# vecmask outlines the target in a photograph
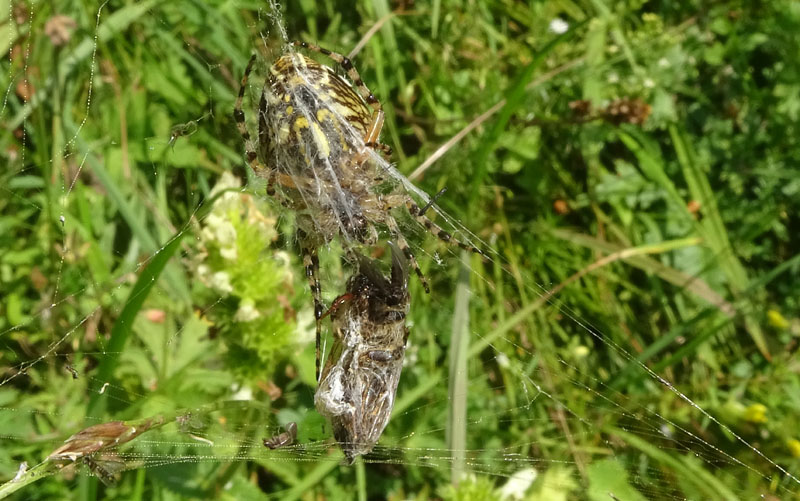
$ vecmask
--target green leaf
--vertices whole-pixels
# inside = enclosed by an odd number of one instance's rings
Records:
[[[13,326],[20,325],[27,323],[27,318],[22,312],[22,303],[19,295],[15,293],[11,293],[6,298],[5,304],[6,308],[6,316],[9,324]]]
[[[594,501],[607,501],[611,499],[622,501],[646,501],[646,498],[638,491],[629,484],[627,472],[620,462],[614,459],[608,459],[591,463],[587,468],[587,474],[589,481],[589,487],[588,496]]]

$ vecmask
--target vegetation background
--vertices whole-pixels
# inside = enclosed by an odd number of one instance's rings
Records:
[[[798,482],[777,468],[800,476],[799,276],[800,148],[797,125],[800,112],[800,4],[787,0],[690,2],[575,0],[475,2],[297,1],[275,7],[257,0],[95,1],[0,0],[3,105],[0,109],[0,253],[0,481],[26,475],[19,464],[40,465],[69,436],[90,425],[121,419],[149,435],[121,440],[117,457],[99,451],[91,460],[34,478],[16,494],[25,499],[325,498],[570,499],[708,499],[797,499]],[[373,460],[345,468],[313,411],[313,346],[306,289],[293,239],[291,217],[264,197],[264,185],[245,169],[243,145],[231,115],[240,77],[252,51],[259,53],[259,75],[283,49],[278,28],[282,23],[290,39],[307,40],[347,54],[368,34],[355,64],[387,111],[383,140],[392,147],[397,168],[430,194],[448,188],[439,205],[495,251],[492,261],[463,261],[420,232],[413,238],[434,291],[429,296],[412,280],[412,347],[398,394],[397,411]],[[290,420],[300,423],[300,446],[270,453],[259,442]],[[323,262],[330,301],[346,278],[334,247]],[[455,349],[459,323],[468,323],[472,349]],[[416,171],[440,146],[459,138],[436,163]],[[129,469],[107,487],[93,476],[118,470]],[[251,114],[261,81],[255,77],[245,107]],[[466,408],[468,422],[458,422],[457,408]],[[469,392],[447,393],[458,383]]]

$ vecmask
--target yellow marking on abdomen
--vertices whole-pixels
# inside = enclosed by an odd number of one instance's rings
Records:
[[[312,123],[312,127],[311,127],[314,137],[316,143],[319,151],[322,158],[328,158],[330,155],[330,145],[327,138],[322,130],[317,123]]]
[[[307,119],[303,116],[298,116],[294,121],[293,125],[293,129],[296,133],[300,133],[301,130],[309,127],[309,123]]]
[[[325,122],[327,118],[333,118],[333,116],[331,112],[327,109],[321,109],[317,111],[316,115],[317,121],[321,123]]]

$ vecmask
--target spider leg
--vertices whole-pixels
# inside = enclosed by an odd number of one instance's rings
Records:
[[[396,221],[391,215],[387,215],[386,219],[386,223],[390,231],[395,238],[398,246],[408,261],[410,266],[414,271],[421,282],[426,293],[430,293],[430,288],[427,280],[420,268],[412,251],[408,243],[402,234]]]
[[[302,248],[301,251],[306,275],[314,303],[315,331],[315,374],[318,381],[320,375],[321,355],[321,320],[325,312],[325,308],[321,299],[321,288],[319,280],[319,260],[316,246],[312,245],[310,240],[304,232],[299,232],[298,235],[300,239]]]
[[[365,142],[365,146],[378,150],[387,158],[391,157],[393,151],[391,147],[385,144],[380,143],[376,142]]]
[[[257,56],[253,53],[247,65],[241,81],[240,86],[233,113],[234,120],[245,144],[245,152],[248,163],[255,173],[267,179],[267,193],[272,196],[275,192],[274,187],[274,176],[275,170],[267,167],[260,162],[258,158],[257,147],[252,138],[247,128],[245,115],[242,109],[243,102],[248,80],[254,66]]]
[[[424,209],[420,209],[411,199],[406,200],[406,206],[410,214],[431,233],[444,242],[450,244],[454,244],[463,249],[482,256],[488,258],[486,253],[474,246],[463,242],[455,238],[448,232],[443,229],[426,216],[424,214],[429,207],[428,205]]]
[[[255,147],[250,134],[246,126],[245,115],[242,109],[243,100],[248,80],[253,68],[257,56],[253,53],[247,65],[241,81],[240,86],[233,113],[233,116],[239,131],[245,143],[246,153],[248,162],[254,171],[258,172],[259,164]]]
[[[368,130],[368,132],[364,139],[366,145],[377,145],[384,121],[384,113],[382,109],[373,112],[372,118]]]
[[[426,205],[419,209],[418,214],[419,216],[423,216],[427,210],[431,208],[438,199],[441,196],[447,191],[447,187],[445,186],[438,192],[432,197],[430,199]]]

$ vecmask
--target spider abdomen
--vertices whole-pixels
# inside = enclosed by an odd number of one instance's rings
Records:
[[[263,91],[259,123],[259,153],[267,164],[272,164],[277,171],[276,183],[285,202],[306,214],[303,230],[325,243],[341,233],[345,240],[363,243],[373,240],[368,216],[361,204],[375,198],[368,195],[370,187],[363,179],[365,170],[374,171],[364,139],[371,127],[374,113],[358,93],[331,69],[297,53],[287,53],[274,62]]]

